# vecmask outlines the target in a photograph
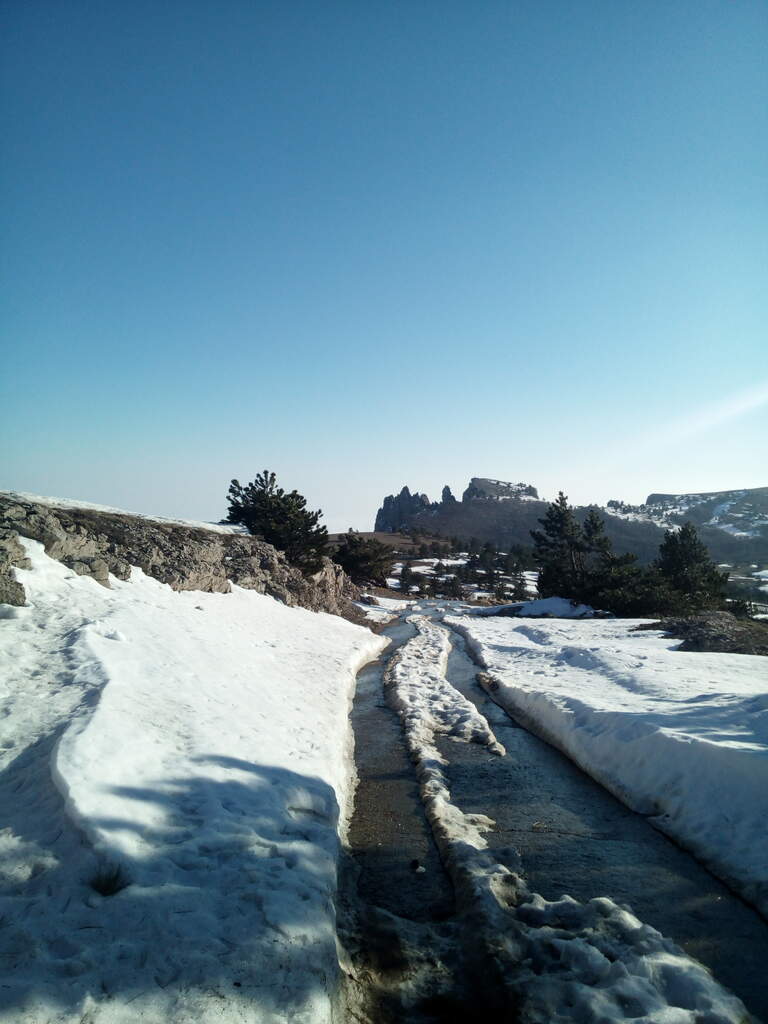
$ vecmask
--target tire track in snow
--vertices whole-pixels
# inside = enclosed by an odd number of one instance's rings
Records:
[[[457,803],[469,810],[486,809],[496,820],[496,828],[485,837],[501,860],[512,847],[510,864],[519,863],[529,885],[548,900],[557,900],[565,891],[583,902],[606,894],[622,904],[630,903],[639,917],[679,944],[689,954],[705,964],[759,1016],[768,1019],[768,995],[763,979],[763,965],[768,959],[768,929],[761,917],[681,848],[624,805],[553,746],[526,729],[492,701],[494,696],[476,682],[479,670],[462,635],[452,629],[452,649],[447,670],[450,681],[485,715],[507,748],[507,756],[500,761],[475,748],[437,744],[450,761],[446,774]]]
[[[484,812],[464,813],[452,798],[448,777],[451,755],[443,736],[479,741],[502,758],[505,753],[483,715],[444,678],[448,657],[448,633],[424,616],[412,620],[420,633],[389,664],[384,681],[389,700],[401,716],[411,754],[416,763],[425,808],[444,862],[453,880],[459,914],[466,935],[465,966],[469,978],[476,979],[476,995],[485,997],[487,1008],[521,1014],[526,1021],[616,1019],[645,1014],[650,1021],[672,1009],[677,1021],[698,1021],[704,1013],[712,1022],[747,1019],[743,1005],[715,982],[706,970],[663,936],[607,897],[594,897],[585,905],[569,896],[549,901],[531,890],[510,863],[520,867],[514,851],[507,851],[502,863],[484,837],[495,823]]]

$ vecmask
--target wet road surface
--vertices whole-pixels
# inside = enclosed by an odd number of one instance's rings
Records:
[[[514,722],[475,682],[476,667],[467,655],[463,638],[449,630],[452,645],[447,674],[449,681],[479,708],[508,752],[501,758],[480,745],[438,738],[437,747],[450,763],[446,770],[454,802],[466,813],[478,812],[492,817],[497,825],[485,837],[499,859],[515,869],[518,855],[529,887],[549,900],[567,893],[582,902],[603,895],[630,906],[639,919],[652,925],[713,971],[718,980],[737,994],[755,1016],[768,1022],[768,923],[682,849],[602,788],[561,753]],[[382,631],[394,640],[380,660],[360,671],[352,716],[359,781],[348,840],[357,875],[355,882],[358,900],[414,922],[448,922],[455,908],[451,884],[443,869],[422,808],[414,772],[404,744],[399,718],[385,704],[382,683],[386,661],[415,631],[402,617]],[[441,614],[428,604],[420,611],[440,620]],[[417,861],[426,871],[414,871]]]
[[[437,748],[451,763],[446,770],[454,800],[464,812],[482,812],[495,820],[496,828],[485,836],[502,861],[504,848],[514,847],[522,859],[522,871],[532,889],[551,901],[567,893],[582,902],[601,895],[630,906],[635,914],[681,946],[687,953],[710,968],[719,981],[735,992],[755,1015],[768,1021],[768,922],[708,872],[700,863],[611,795],[561,753],[514,722],[475,682],[477,668],[467,655],[463,639],[451,631],[453,649],[449,658],[447,677],[452,684],[478,707],[507,751],[505,758],[492,755],[480,746],[440,739]]]

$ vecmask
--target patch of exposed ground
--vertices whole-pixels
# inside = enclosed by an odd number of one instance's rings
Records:
[[[667,637],[683,639],[678,650],[685,651],[744,654],[768,656],[768,622],[749,619],[740,619],[726,611],[710,611],[687,617],[669,618],[635,627],[639,630],[662,630]]]

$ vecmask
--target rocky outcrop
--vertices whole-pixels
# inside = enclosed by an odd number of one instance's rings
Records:
[[[423,512],[437,507],[436,503],[430,503],[429,499],[426,494],[411,493],[408,487],[404,486],[398,495],[389,495],[384,498],[383,505],[378,511],[374,529],[378,532],[396,532],[410,524],[414,517]]]
[[[522,482],[518,483],[513,483],[486,478],[471,478],[469,485],[462,495],[462,501],[466,502],[475,499],[484,499],[488,498],[497,500],[531,498],[538,500],[538,490],[533,486]]]
[[[15,578],[12,568],[16,566],[23,568],[28,568],[29,564],[17,532],[6,528],[0,528],[0,604],[8,604],[17,606],[24,605],[25,595],[23,587]]]
[[[688,617],[663,619],[658,622],[646,623],[635,628],[639,630],[661,630],[669,637],[683,639],[678,650],[685,651],[731,653],[768,656],[768,623],[759,620],[739,619],[732,614],[724,611],[707,611]]]
[[[247,534],[234,534],[120,513],[48,505],[11,494],[0,494],[0,602],[21,606],[25,599],[23,585],[15,580],[13,566],[26,567],[20,536],[42,542],[47,553],[79,574],[89,576],[109,587],[109,575],[128,580],[132,565],[176,590],[198,590],[223,593],[230,591],[230,583],[274,597],[287,605],[334,613],[360,620],[350,602],[360,594],[339,566],[325,558],[321,570],[308,579],[287,562],[284,555],[271,546]]]

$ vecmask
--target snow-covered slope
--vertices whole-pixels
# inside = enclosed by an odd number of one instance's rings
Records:
[[[0,988],[0,1020],[6,1024],[121,1024],[125,1022],[329,1022],[338,977],[333,900],[340,832],[350,794],[348,708],[356,669],[383,648],[385,641],[337,617],[286,607],[269,597],[235,587],[230,594],[173,591],[135,568],[127,582],[112,578],[110,590],[48,558],[38,542],[23,540],[32,570],[16,570],[27,592],[27,607],[2,606],[0,720],[0,833],[3,984]]]
[[[632,632],[632,620],[538,620],[526,623],[510,618],[464,617],[445,620],[462,632],[491,675],[491,696],[524,724],[553,743],[632,808],[650,817],[652,822],[692,850],[718,874],[768,915],[768,849],[765,842],[765,823],[768,818],[768,660],[760,656],[675,652],[678,643],[653,632]]]
[[[745,539],[768,536],[768,488],[754,488],[729,491],[685,494],[650,494],[643,505],[633,506],[620,502],[610,502],[606,512],[625,520],[653,523],[666,529],[676,527],[688,519],[698,526],[715,528],[732,536]]]

